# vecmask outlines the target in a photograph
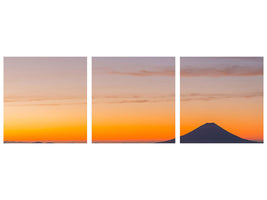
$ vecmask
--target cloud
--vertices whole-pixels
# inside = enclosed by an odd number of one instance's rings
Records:
[[[143,99],[145,100],[129,100],[117,101],[109,102],[112,103],[143,103],[152,102],[148,100]]]
[[[11,97],[5,97],[4,100],[5,103],[9,103],[24,102],[32,102],[49,101],[57,101],[70,100],[83,99],[87,97],[77,97],[79,96],[75,97],[38,97],[30,96],[32,97],[24,96],[15,96]]]
[[[181,76],[190,77],[196,77],[200,76],[209,77],[236,76],[254,76],[263,75],[263,57],[181,57],[180,62],[181,60]]]
[[[56,106],[67,105],[82,104],[86,104],[86,97],[78,97],[80,96],[72,97],[36,97],[18,96],[14,96],[12,97],[5,97],[4,99],[4,103],[9,106]]]
[[[262,97],[263,95],[263,93],[262,92],[258,92],[256,93],[238,94],[207,94],[195,93],[185,94],[181,94],[181,101],[208,101],[222,99],[242,98],[247,98]]]
[[[228,67],[222,66],[210,67],[202,68],[204,67],[199,68],[191,66],[187,66],[181,67],[181,76],[188,77],[199,77],[203,76],[208,77],[213,77],[232,76],[254,76],[263,75],[263,68],[261,67],[256,67],[250,66],[252,67],[245,66],[247,67],[235,65],[233,66],[226,66]]]
[[[108,72],[110,74],[122,75],[137,76],[145,77],[146,76],[175,76],[175,71],[173,70],[167,70],[155,71],[139,70],[141,71],[133,72],[120,72],[116,71]]]
[[[109,103],[113,104],[118,103],[152,103],[161,102],[174,101],[175,94],[170,94],[170,95],[154,96],[139,96],[135,95],[127,96],[94,96],[93,99],[93,103]]]
[[[14,107],[19,106],[17,107],[24,106],[59,106],[72,105],[83,104],[87,104],[87,102],[83,102],[71,103],[67,103],[63,102],[65,103],[47,103],[37,104],[39,103],[35,104],[37,103],[22,104],[12,104],[8,106],[13,106],[11,107],[16,106]]]

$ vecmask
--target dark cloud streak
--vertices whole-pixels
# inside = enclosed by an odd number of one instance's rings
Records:
[[[181,67],[181,76],[188,77],[202,77],[200,76],[209,77],[213,77],[232,76],[258,76],[263,75],[263,68],[261,67],[246,67],[235,65],[236,66],[231,66],[227,67],[223,66],[219,67],[217,66],[213,68],[210,67],[206,68],[199,68],[191,66],[187,66]]]
[[[86,97],[78,97],[80,96],[72,97],[25,97],[20,96],[16,97],[5,97],[4,100],[5,103],[9,103],[24,102],[32,102],[49,101],[56,101],[73,100],[86,99]]]
[[[110,74],[121,75],[138,76],[142,77],[151,76],[175,76],[175,71],[173,70],[166,70],[158,71],[154,71],[140,70],[142,71],[132,72],[120,72],[116,71],[108,72]]]
[[[148,97],[142,96],[133,95],[131,96],[101,96],[93,97],[93,103],[109,103],[113,104],[118,103],[154,103],[161,102],[174,101],[175,94],[170,94],[170,95],[154,96],[146,96]]]
[[[181,97],[181,101],[207,101],[223,99],[241,98],[247,98],[262,97],[263,95],[263,93],[262,92],[258,92],[256,93],[238,94],[202,94],[198,93],[182,94]]]

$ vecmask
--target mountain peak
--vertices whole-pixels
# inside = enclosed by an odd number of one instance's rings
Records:
[[[201,126],[218,126],[216,123],[212,122],[208,123],[206,123]]]
[[[209,122],[211,123],[206,123],[200,126],[199,128],[212,129],[220,129],[225,131],[225,130],[215,123],[213,122]]]
[[[227,131],[216,124],[217,123],[212,122],[210,123],[206,123],[189,133],[185,135],[180,137],[181,144],[182,143],[244,143],[253,142],[239,137]]]

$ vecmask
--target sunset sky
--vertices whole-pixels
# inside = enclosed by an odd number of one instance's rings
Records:
[[[87,142],[87,80],[86,57],[4,57],[4,142]]]
[[[156,142],[169,140],[175,138],[175,57],[94,57],[92,61],[93,63],[93,81],[92,130],[92,138],[93,142]]]
[[[180,107],[181,117],[180,121],[181,131],[181,135],[186,134],[206,123],[214,122],[231,133],[245,139],[263,141],[263,57],[209,57],[181,57],[181,78],[180,82],[181,94],[181,102]]]

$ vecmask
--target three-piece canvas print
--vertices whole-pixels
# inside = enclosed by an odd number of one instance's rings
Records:
[[[180,57],[180,68],[175,67],[175,57],[92,57],[92,143],[175,143],[175,138],[180,137],[180,143],[263,143],[263,57]],[[4,143],[87,143],[87,57],[4,57]],[[175,112],[175,72],[180,69],[180,135],[175,134]]]

